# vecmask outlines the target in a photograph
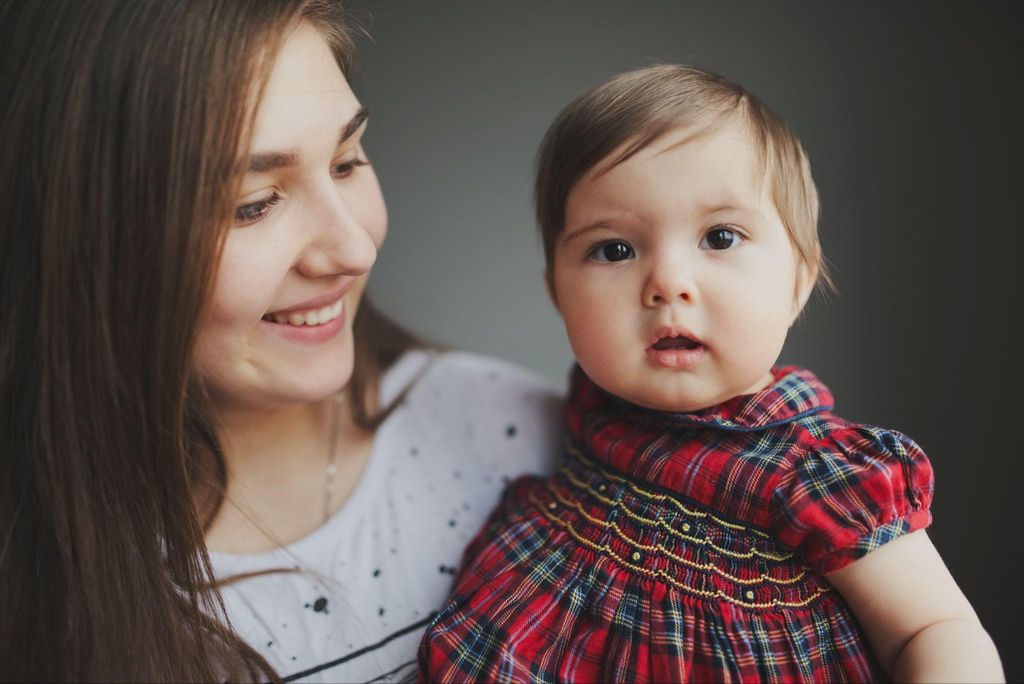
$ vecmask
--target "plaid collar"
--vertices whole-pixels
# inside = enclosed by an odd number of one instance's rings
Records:
[[[776,367],[771,370],[776,381],[757,393],[737,396],[722,403],[699,411],[687,413],[675,413],[656,411],[631,404],[602,390],[576,365],[573,374],[569,405],[585,412],[606,408],[624,419],[641,419],[674,427],[701,426],[731,432],[754,432],[793,422],[807,416],[832,410],[834,402],[831,392],[811,371],[794,366]]]

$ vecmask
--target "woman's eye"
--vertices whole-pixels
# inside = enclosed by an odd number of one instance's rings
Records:
[[[635,256],[634,250],[628,243],[617,240],[597,244],[587,255],[589,259],[601,262],[616,262],[632,258]]]
[[[731,229],[723,227],[716,227],[709,231],[701,241],[699,247],[703,249],[720,250],[725,250],[739,244],[743,239],[739,233]]]
[[[336,178],[346,178],[350,176],[357,167],[368,165],[368,161],[356,158],[351,160],[334,165],[331,168],[332,175]]]
[[[251,203],[240,206],[236,209],[234,217],[236,225],[242,226],[252,224],[264,218],[270,211],[270,209],[280,201],[280,197],[276,192],[269,196]]]

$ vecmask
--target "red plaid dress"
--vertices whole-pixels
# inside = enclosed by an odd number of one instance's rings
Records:
[[[552,479],[524,478],[514,483],[469,549],[452,596],[425,634],[419,653],[421,677],[429,681],[717,681],[870,681],[885,679],[848,607],[824,577],[894,538],[929,525],[933,478],[927,458],[915,443],[898,432],[849,423],[831,414],[832,395],[809,371],[782,367],[773,386],[694,414],[667,414],[637,407],[603,392],[577,368],[567,409],[567,459]]]

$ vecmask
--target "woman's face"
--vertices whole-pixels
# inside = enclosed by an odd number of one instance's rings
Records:
[[[353,366],[352,322],[370,269],[386,233],[386,211],[377,180],[360,143],[367,117],[319,33],[303,24],[284,42],[257,110],[250,151],[241,161],[247,170],[236,204],[234,223],[226,237],[209,311],[199,330],[196,369],[219,407],[267,407],[319,400],[348,384]]]

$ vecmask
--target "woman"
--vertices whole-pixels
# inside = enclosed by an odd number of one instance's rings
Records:
[[[365,280],[386,232],[386,211],[361,141],[368,117],[343,76],[353,54],[339,5],[321,0],[94,1],[66,4],[0,1],[1,83],[6,100],[0,122],[8,150],[0,162],[0,291],[5,310],[0,320],[0,606],[0,674],[6,679],[192,680],[266,678],[353,680],[402,678],[411,673],[418,636],[447,591],[462,548],[498,496],[504,478],[549,466],[558,400],[544,385],[516,368],[470,355],[417,352],[415,340],[360,302]]]

